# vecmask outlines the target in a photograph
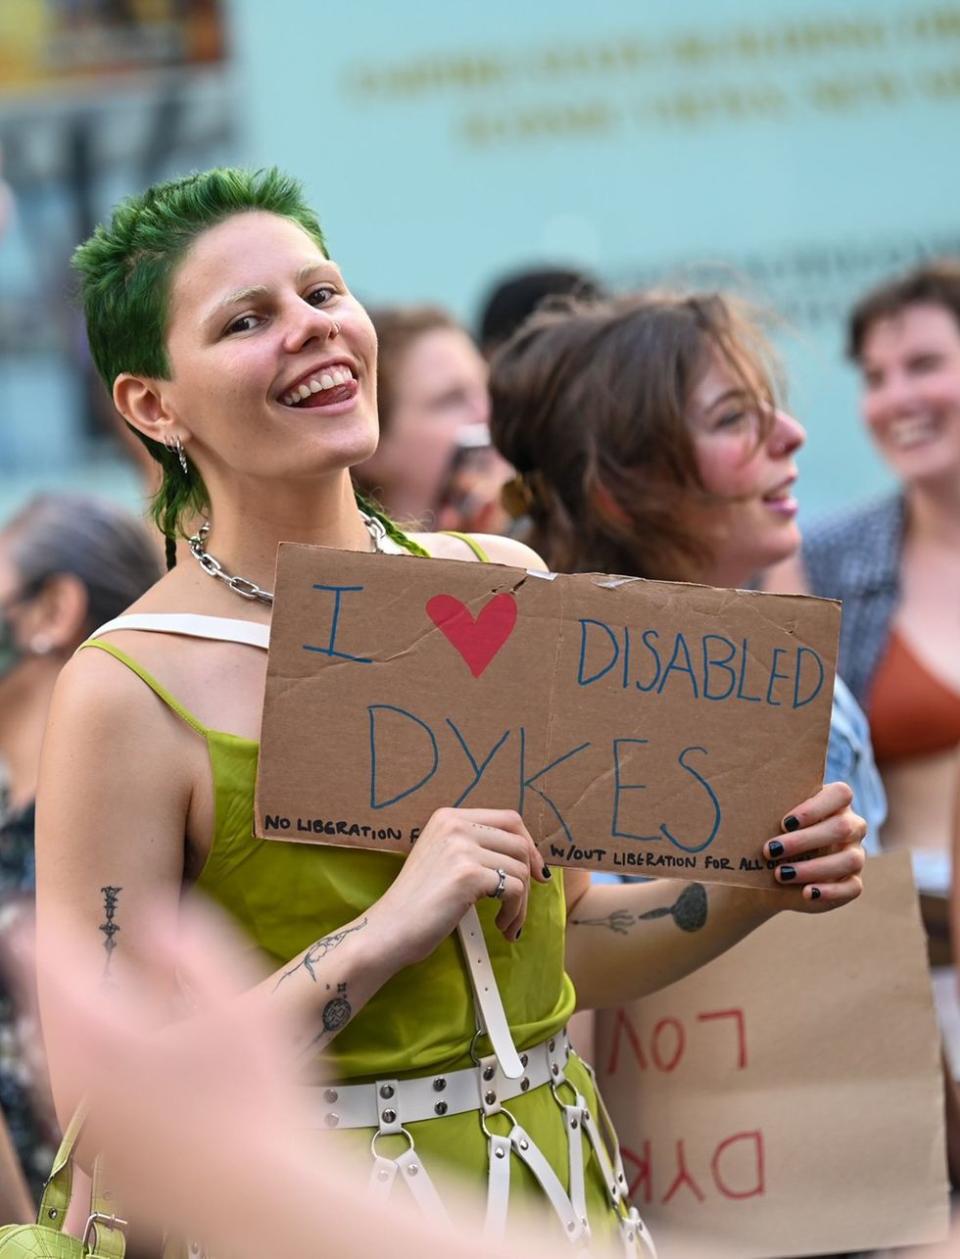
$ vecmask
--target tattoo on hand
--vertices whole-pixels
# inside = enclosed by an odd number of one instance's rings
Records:
[[[345,1026],[352,1016],[352,1008],[346,996],[347,988],[346,982],[337,985],[337,995],[326,1003],[322,1011],[322,1022],[325,1033],[336,1033]]]
[[[316,983],[317,979],[314,967],[320,961],[329,953],[338,947],[346,937],[364,928],[368,924],[365,917],[361,922],[322,938],[310,946],[300,961],[279,977],[273,991],[277,989],[283,981],[302,968],[308,973],[312,981]]]
[[[105,935],[104,945],[106,956],[103,978],[109,980],[112,955],[117,946],[116,936],[120,933],[120,928],[115,921],[115,917],[119,895],[123,889],[119,886],[105,886],[100,889],[104,899],[105,920],[98,928]]]
[[[656,908],[640,914],[634,914],[624,909],[615,910],[603,917],[586,919],[571,919],[571,924],[604,927],[618,934],[628,934],[631,927],[641,922],[671,917],[681,930],[690,933],[700,930],[706,923],[708,915],[708,897],[705,888],[700,883],[692,883],[685,887],[673,905]]]

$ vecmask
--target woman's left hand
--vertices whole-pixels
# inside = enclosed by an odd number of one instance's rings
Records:
[[[775,875],[778,881],[787,887],[795,887],[800,894],[788,907],[809,912],[823,912],[856,899],[862,891],[861,875],[865,860],[862,842],[866,834],[866,822],[851,809],[852,791],[846,783],[839,782],[825,785],[817,794],[800,805],[783,819],[783,832],[763,845],[763,856],[778,863]]]

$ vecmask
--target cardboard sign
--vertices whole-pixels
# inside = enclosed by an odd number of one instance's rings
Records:
[[[596,575],[546,575],[498,565],[352,553],[284,543],[280,548],[262,731],[256,814],[258,836],[407,852],[434,810],[444,805],[518,809],[548,863],[767,886],[772,882],[760,845],[780,831],[780,819],[821,785],[829,723],[840,605],[828,601]]]
[[[657,1240],[661,1259],[671,1259],[670,1235],[699,1235],[694,1254],[711,1256],[713,1239],[739,1259],[856,1252],[935,1241],[946,1234],[948,1215],[942,1074],[924,938],[908,855],[898,854],[869,860],[860,901],[823,917],[784,913],[719,959],[659,994],[598,1016],[596,1058],[600,1087],[618,1129],[631,1195]]]

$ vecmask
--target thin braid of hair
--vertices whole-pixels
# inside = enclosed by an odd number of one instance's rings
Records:
[[[391,539],[405,550],[412,554],[429,558],[429,552],[408,536],[394,523],[390,517],[359,491],[355,491],[356,500],[362,511],[377,519]]]
[[[165,549],[166,567],[168,572],[174,569],[177,563],[177,551],[176,540],[173,536],[165,535]]]

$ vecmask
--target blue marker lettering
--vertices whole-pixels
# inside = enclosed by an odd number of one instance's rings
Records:
[[[736,670],[728,664],[736,656],[736,644],[721,634],[705,634],[703,638],[703,696],[709,700],[727,700],[735,688],[737,679]],[[730,678],[726,689],[718,693],[712,692],[710,685],[712,670],[719,670]],[[720,658],[711,658],[709,645],[711,641],[724,644],[728,649],[728,653]]]
[[[453,807],[459,807],[479,782],[483,774],[497,752],[507,739],[510,733],[509,729],[505,731],[479,766],[461,733],[453,721],[447,717],[446,722],[458,740],[472,768],[474,775],[473,780],[455,801]]]
[[[682,768],[700,783],[710,799],[714,813],[714,819],[709,835],[701,844],[687,844],[673,835],[665,823],[661,824],[660,829],[663,835],[677,847],[688,853],[700,852],[712,843],[718,832],[722,817],[721,808],[716,794],[710,784],[692,765],[688,765],[684,759],[688,753],[697,752],[707,755],[705,747],[691,746],[683,749],[679,755],[678,762]]]
[[[620,796],[622,792],[646,790],[646,784],[624,784],[621,778],[620,747],[625,744],[646,745],[649,741],[645,739],[631,738],[614,738],[613,743],[614,777],[614,793],[613,812],[611,826],[611,836],[643,841],[659,841],[660,837],[656,834],[650,835],[640,835],[619,829]]]
[[[371,776],[370,779],[370,804],[373,809],[385,808],[412,794],[426,784],[436,773],[439,762],[439,753],[436,739],[430,726],[416,715],[395,706],[383,704],[368,705],[369,725]],[[387,799],[378,800],[378,745],[377,734],[378,720],[377,714],[381,712],[389,712],[413,722],[427,733],[432,751],[432,766],[417,782]]]
[[[349,660],[359,663],[372,663],[372,659],[359,657],[336,650],[334,646],[339,624],[342,595],[347,592],[360,592],[365,588],[361,586],[334,586],[319,584],[315,584],[312,589],[333,592],[335,596],[333,613],[331,623],[329,643],[325,647],[303,644],[303,650],[323,654],[340,659]]]
[[[578,683],[582,686],[588,685],[598,680],[607,674],[615,665],[619,655],[619,646],[615,635],[610,626],[603,622],[589,618],[581,618],[579,622],[581,635],[580,650],[578,669]],[[586,659],[587,643],[587,626],[595,626],[606,634],[613,651],[609,661],[600,669],[587,678],[584,671]]]
[[[540,770],[530,776],[526,776],[525,767],[525,728],[521,726],[519,731],[520,737],[520,784],[519,799],[517,811],[523,816],[526,789],[534,790],[548,805],[561,825],[568,842],[574,843],[573,835],[554,801],[543,791],[533,785],[536,781],[558,765],[570,759],[591,745],[587,742],[579,745],[556,759]]]

